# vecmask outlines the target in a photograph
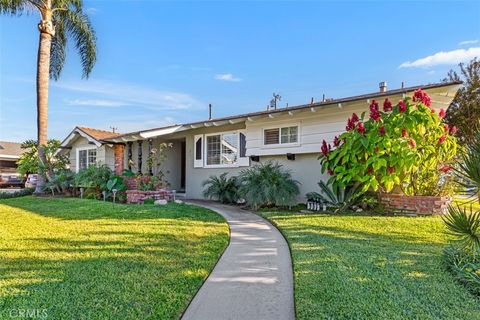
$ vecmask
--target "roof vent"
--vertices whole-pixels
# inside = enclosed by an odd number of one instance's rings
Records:
[[[383,81],[379,83],[379,86],[380,92],[386,92],[387,90],[387,82],[385,81]]]

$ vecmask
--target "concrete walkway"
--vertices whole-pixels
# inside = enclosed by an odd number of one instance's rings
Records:
[[[294,310],[293,277],[289,248],[286,241],[277,229],[264,219],[252,213],[233,207],[210,202],[190,201],[188,202],[216,211],[226,219],[230,227],[231,236],[229,245],[214,269],[185,312],[182,319],[188,320],[193,319],[203,320],[228,319],[251,320],[258,319],[269,320],[295,319]]]

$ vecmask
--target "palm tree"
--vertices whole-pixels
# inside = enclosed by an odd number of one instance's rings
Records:
[[[96,37],[88,17],[83,11],[82,0],[0,0],[0,13],[18,16],[24,14],[39,12],[41,19],[37,27],[40,33],[37,60],[37,76],[36,80],[37,98],[37,117],[38,155],[41,163],[46,163],[44,147],[47,143],[49,78],[58,80],[65,62],[67,38],[72,38],[80,55],[84,78],[88,78],[96,60]],[[39,178],[35,192],[41,193],[45,182],[41,173]]]

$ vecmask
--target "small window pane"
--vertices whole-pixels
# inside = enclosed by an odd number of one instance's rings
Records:
[[[282,144],[289,143],[296,143],[298,140],[298,127],[296,126],[292,126],[294,127],[287,127],[281,128],[281,142]]]
[[[96,149],[92,149],[88,150],[88,166],[95,166],[96,164]]]
[[[264,143],[265,145],[278,144],[279,142],[279,129],[277,128],[275,129],[269,129],[264,131]]]
[[[220,164],[221,148],[221,142],[220,135],[216,135],[212,136],[208,136],[206,140],[207,140],[207,165],[215,165]]]
[[[236,163],[237,159],[238,151],[238,135],[235,133],[232,133],[228,134],[223,134],[222,137],[222,164],[232,164]]]
[[[80,150],[78,154],[79,160],[79,170],[83,169],[87,167],[87,150]]]

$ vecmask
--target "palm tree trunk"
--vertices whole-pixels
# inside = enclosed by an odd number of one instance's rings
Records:
[[[50,55],[52,39],[54,32],[51,16],[49,20],[45,19],[40,22],[38,26],[40,31],[39,44],[37,62],[37,119],[38,155],[40,162],[39,172],[35,193],[37,194],[42,193],[45,182],[44,174],[45,174],[44,167],[47,163],[44,148],[47,143],[48,115],[48,104],[49,82]]]

